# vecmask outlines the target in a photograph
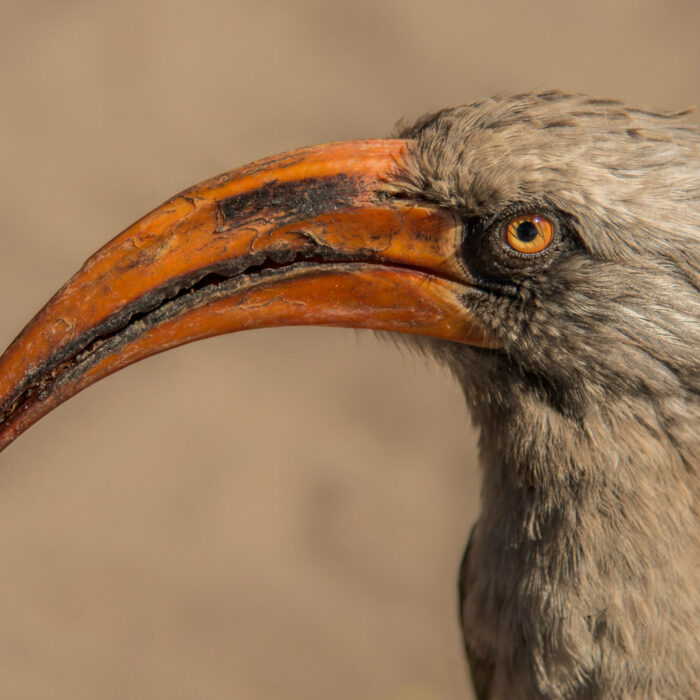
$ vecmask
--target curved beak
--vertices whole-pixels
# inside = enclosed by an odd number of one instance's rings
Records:
[[[469,313],[462,300],[470,281],[458,258],[463,227],[453,214],[427,204],[393,197],[387,186],[404,159],[410,142],[399,140],[368,140],[311,147],[267,158],[201,183],[168,200],[97,251],[28,324],[0,359],[0,450],[47,412],[95,381],[142,358],[191,341],[233,331],[281,325],[324,325],[377,329],[419,334],[488,347],[496,345]]]

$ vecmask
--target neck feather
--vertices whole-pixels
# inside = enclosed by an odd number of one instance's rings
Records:
[[[475,420],[480,426],[483,475],[482,513],[474,532],[469,554],[472,583],[463,596],[465,625],[500,657],[514,679],[527,668],[526,686],[543,693],[549,688],[569,687],[573,692],[605,675],[608,689],[615,678],[633,679],[641,691],[655,688],[661,697],[685,697],[690,678],[700,679],[700,650],[697,640],[700,618],[699,438],[692,430],[698,423],[698,405],[681,394],[654,401],[627,396],[589,406],[575,415],[565,414],[533,392],[521,389],[483,404],[471,401]]]

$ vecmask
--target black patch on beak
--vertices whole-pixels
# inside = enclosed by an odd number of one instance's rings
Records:
[[[273,181],[251,191],[230,197],[221,201],[220,210],[222,226],[220,230],[226,230],[232,226],[240,226],[242,222],[260,219],[268,221],[303,221],[331,211],[348,208],[357,205],[358,195],[364,187],[361,179],[340,174],[323,178],[308,178],[285,182]]]

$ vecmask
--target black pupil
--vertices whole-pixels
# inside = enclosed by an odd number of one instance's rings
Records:
[[[518,240],[522,242],[530,242],[535,239],[538,234],[538,230],[536,226],[532,221],[526,220],[519,223],[516,229],[516,235]]]

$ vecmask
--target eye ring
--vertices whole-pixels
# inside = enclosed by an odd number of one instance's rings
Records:
[[[503,226],[503,240],[510,248],[519,253],[529,255],[539,253],[548,247],[554,239],[555,224],[549,217],[539,214],[522,214],[512,218]]]

